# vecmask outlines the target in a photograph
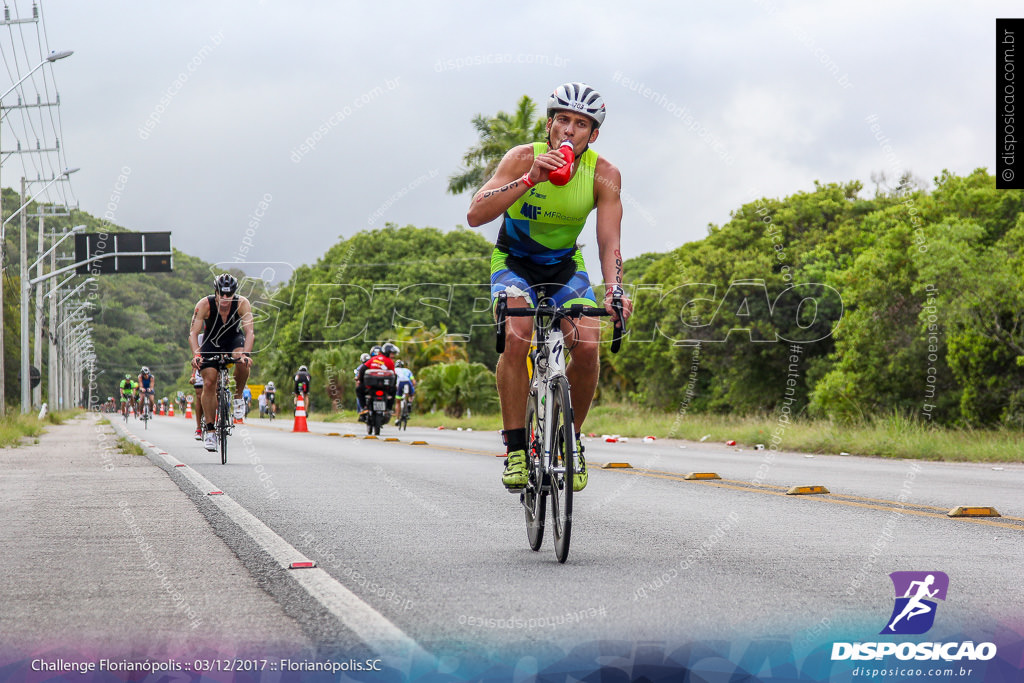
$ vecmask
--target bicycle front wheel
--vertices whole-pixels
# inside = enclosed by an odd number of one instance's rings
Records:
[[[226,391],[220,393],[219,406],[218,434],[222,465],[227,463],[227,441],[229,420],[231,419],[231,404]]]
[[[575,458],[575,437],[568,381],[563,377],[557,377],[554,383],[552,394],[552,433],[547,437],[552,451],[550,477],[551,487],[552,526],[556,557],[560,563],[564,563],[568,556],[572,523],[573,477]]]
[[[527,464],[529,477],[526,489],[522,495],[522,502],[524,506],[529,544],[532,551],[538,551],[542,544],[544,532],[547,496],[542,487],[544,475],[539,465],[542,452],[543,428],[538,416],[536,393],[531,393],[528,400],[526,421],[527,429]]]

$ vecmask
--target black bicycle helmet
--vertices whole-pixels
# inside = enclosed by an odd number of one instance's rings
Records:
[[[235,277],[228,273],[224,273],[215,278],[215,292],[223,296],[233,296],[237,290],[238,282]]]
[[[371,348],[370,353],[371,357],[375,357],[382,354],[382,346],[376,345]]]

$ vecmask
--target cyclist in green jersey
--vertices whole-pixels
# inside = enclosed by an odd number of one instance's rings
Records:
[[[547,293],[559,305],[578,303],[598,305],[576,242],[592,209],[597,209],[596,236],[605,288],[603,304],[616,321],[611,305],[613,295],[622,295],[624,319],[630,316],[633,304],[623,295],[620,238],[622,213],[620,170],[589,147],[597,138],[606,113],[602,96],[584,83],[567,83],[556,88],[547,101],[547,141],[517,146],[505,154],[494,174],[475,195],[466,217],[474,228],[501,217],[502,223],[492,257],[491,300],[504,290],[510,307],[525,307],[536,303],[534,286],[548,284]],[[526,408],[529,389],[527,362],[532,336],[532,318],[507,318],[505,350],[499,360],[496,372],[507,454],[502,480],[507,488],[522,488],[527,482],[526,453]],[[567,367],[580,460],[575,469],[574,490],[582,490],[588,481],[580,434],[598,382],[600,325],[596,318],[582,318],[572,325],[562,323],[571,360]],[[567,163],[558,148],[565,141],[571,142],[576,161],[568,184],[559,187],[549,182],[549,174]]]
[[[118,384],[120,400],[121,404],[126,404],[134,410],[134,406],[132,388],[132,382],[130,374],[125,374],[124,378]],[[124,405],[121,406],[122,412],[125,408]]]

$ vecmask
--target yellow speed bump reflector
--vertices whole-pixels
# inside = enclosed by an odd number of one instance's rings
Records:
[[[716,480],[722,478],[717,473],[711,472],[689,472],[684,477],[685,480]]]
[[[325,434],[327,436],[340,436],[340,433],[334,432],[330,432]]]
[[[958,506],[947,513],[949,517],[1001,517],[994,507],[980,506]]]
[[[600,469],[615,469],[619,468],[628,469],[632,469],[632,465],[630,463],[616,462],[611,462],[600,465]]]
[[[818,485],[812,486],[794,486],[787,491],[786,495],[801,495],[824,494],[830,493],[826,487]]]
[[[425,441],[421,440],[415,440],[411,442],[411,445],[427,445],[429,444]]]
[[[365,439],[378,440],[378,437],[374,435],[365,435],[363,438]]]
[[[354,438],[356,435],[352,433],[346,433],[342,435],[344,439],[345,438]]]
[[[400,439],[396,437],[388,437],[384,439],[384,441],[389,442],[396,442],[400,441]]]

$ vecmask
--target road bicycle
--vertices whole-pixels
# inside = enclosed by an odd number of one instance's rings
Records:
[[[496,308],[496,351],[504,352],[506,317],[533,317],[535,350],[531,356],[534,368],[527,405],[528,480],[524,489],[509,489],[513,493],[520,492],[520,500],[524,508],[530,549],[538,551],[542,544],[546,520],[547,498],[551,500],[552,532],[556,558],[561,564],[567,560],[571,536],[574,468],[578,458],[569,383],[565,375],[564,334],[560,323],[586,317],[610,316],[604,308],[574,304],[568,307],[558,307],[547,297],[543,288],[537,288],[537,303],[535,307],[508,308],[506,293],[499,293]],[[615,325],[611,349],[614,354],[619,350],[624,329],[621,322]],[[612,306],[619,320],[623,321],[621,297],[614,297]]]
[[[399,404],[398,417],[396,421],[396,426],[399,430],[404,431],[407,429],[408,422],[411,412],[412,397],[407,386],[406,387]]]
[[[233,428],[232,392],[229,385],[231,377],[228,371],[229,367],[236,362],[230,355],[221,355],[214,358],[218,372],[217,395],[217,420],[215,424],[222,464],[227,464],[228,442],[227,437],[232,434]]]
[[[152,418],[151,412],[151,408],[149,400],[143,395],[143,403],[142,412],[139,419],[143,420],[144,428],[148,430],[148,421]]]

